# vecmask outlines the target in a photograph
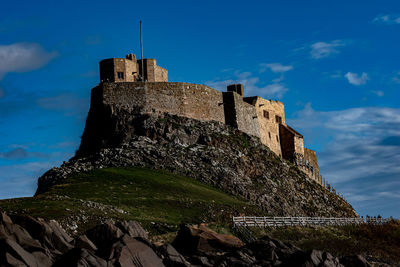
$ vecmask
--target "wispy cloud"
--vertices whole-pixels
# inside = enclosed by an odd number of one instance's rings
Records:
[[[373,90],[369,91],[373,94],[374,94],[379,97],[383,97],[384,95],[384,91],[380,90]]]
[[[57,111],[63,112],[67,115],[82,113],[82,114],[86,112],[88,108],[88,103],[89,103],[88,99],[84,98],[71,94],[60,94],[62,95],[52,96],[53,97],[39,98],[36,103],[42,108]]]
[[[291,65],[284,65],[280,63],[261,63],[260,66],[260,73],[262,73],[269,69],[273,72],[276,73],[283,73],[289,71],[293,69],[293,66]]]
[[[374,18],[372,22],[378,24],[388,24],[386,25],[400,24],[400,17],[399,15],[395,16],[397,15],[383,14],[381,14]]]
[[[349,83],[357,86],[366,84],[366,83],[369,79],[369,78],[368,74],[364,72],[360,75],[356,73],[348,72],[344,75],[345,77]]]
[[[264,86],[259,85],[260,81],[259,77],[255,76],[250,72],[241,72],[237,71],[233,73],[235,77],[232,79],[222,80],[208,81],[204,83],[213,88],[217,89],[221,91],[226,91],[227,85],[236,83],[240,83],[244,85],[245,89],[245,95],[257,95],[267,97],[272,97],[281,98],[288,89],[281,83],[274,82],[271,84]]]
[[[18,160],[22,159],[38,157],[45,157],[45,154],[37,152],[29,152],[25,149],[20,147],[7,152],[0,152],[0,159],[14,160]]]
[[[400,109],[392,108],[368,107],[331,111],[322,111],[314,110],[309,103],[304,109],[296,113],[293,119],[286,119],[289,123],[304,133],[307,143],[320,144],[321,148],[318,155],[322,175],[341,190],[349,200],[354,201],[354,205],[362,211],[370,210],[371,200],[375,203],[379,202],[381,210],[394,200],[394,196],[400,194]],[[400,214],[387,214],[400,216]],[[398,183],[396,187],[392,185]]]
[[[318,42],[314,43],[309,47],[311,48],[310,53],[312,58],[317,59],[325,58],[340,53],[340,48],[345,46],[347,44],[345,41],[341,40],[334,40],[330,42]]]
[[[17,43],[9,45],[0,45],[0,77],[4,76],[6,73],[13,72],[25,72],[34,70],[42,67],[48,63],[51,59],[55,58],[59,54],[56,52],[48,52],[43,49],[39,44],[35,43]]]

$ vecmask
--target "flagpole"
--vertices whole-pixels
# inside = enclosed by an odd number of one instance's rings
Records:
[[[140,19],[140,39],[141,55],[141,67],[142,81],[145,81],[144,76],[144,72],[143,51],[143,47],[142,30],[142,22]]]

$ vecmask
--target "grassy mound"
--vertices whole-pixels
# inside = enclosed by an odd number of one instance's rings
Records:
[[[67,228],[78,228],[78,233],[108,218],[118,220],[123,219],[127,220],[131,219],[141,222],[147,228],[156,228],[161,231],[175,230],[177,225],[181,223],[198,223],[203,221],[224,224],[229,223],[232,215],[240,213],[253,214],[264,214],[257,207],[249,204],[245,201],[229,195],[211,186],[204,184],[193,179],[162,171],[136,167],[116,168],[100,169],[85,173],[74,175],[68,178],[65,183],[53,187],[50,191],[35,197],[0,200],[0,210],[13,214],[26,214],[47,219],[56,219]]]

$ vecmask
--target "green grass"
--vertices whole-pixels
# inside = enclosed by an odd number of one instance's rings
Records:
[[[71,176],[62,184],[53,187],[50,191],[36,197],[5,200],[0,201],[0,209],[10,213],[23,214],[50,219],[56,219],[67,222],[73,221],[76,214],[84,214],[89,220],[82,226],[83,230],[97,222],[102,218],[112,218],[116,220],[125,219],[137,220],[147,227],[154,226],[156,222],[158,227],[171,226],[174,230],[179,223],[191,223],[210,222],[227,225],[230,221],[232,214],[242,213],[263,214],[258,208],[249,204],[244,200],[231,196],[213,187],[197,181],[193,179],[162,171],[136,167],[116,168],[100,169],[89,172]],[[101,210],[83,205],[81,200],[97,202],[124,210],[128,214],[122,214],[114,210]]]

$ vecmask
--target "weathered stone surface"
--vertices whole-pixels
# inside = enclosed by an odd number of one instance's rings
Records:
[[[110,223],[106,223],[99,225],[89,230],[85,233],[86,235],[93,243],[97,248],[101,248],[106,246],[115,242],[121,237],[124,236],[122,232],[119,228],[114,225]]]
[[[192,265],[171,245],[169,244],[159,248],[159,251],[164,257],[163,263],[167,266],[182,267],[188,267]]]
[[[341,198],[328,191],[306,177],[304,173],[288,162],[279,158],[258,140],[228,126],[214,121],[204,122],[165,114],[157,115],[138,115],[135,111],[131,111],[121,108],[105,108],[103,118],[111,125],[110,136],[99,137],[96,153],[86,157],[76,157],[58,168],[51,169],[39,179],[37,194],[44,192],[53,185],[61,182],[71,174],[88,171],[99,168],[126,166],[145,166],[153,168],[166,170],[196,179],[221,189],[227,193],[242,197],[259,206],[270,214],[278,216],[306,216],[349,217],[356,216],[355,212],[349,204]]]
[[[27,266],[37,267],[42,266],[40,262],[38,262],[34,256],[25,250],[15,241],[11,239],[0,239],[0,262],[6,264],[10,266],[22,266],[18,263],[20,262]],[[13,264],[18,264],[16,265]]]
[[[89,250],[96,251],[97,249],[96,245],[94,245],[92,241],[89,239],[88,239],[86,235],[80,235],[75,241],[75,247],[78,248],[83,248]]]
[[[227,251],[236,249],[244,245],[238,238],[230,235],[219,234],[210,229],[203,224],[199,225],[181,225],[178,233],[176,238],[173,243],[174,247],[181,251],[188,252],[203,251],[201,252],[218,251]]]
[[[107,262],[103,259],[95,255],[90,251],[86,249],[82,248],[73,248],[68,252],[61,257],[54,265],[56,267],[70,267],[74,266],[79,267],[83,267],[94,266],[105,267],[107,266]]]
[[[124,222],[119,222],[115,225],[125,233],[132,237],[140,237],[146,239],[148,239],[148,234],[142,227],[138,222],[134,221],[122,221]]]
[[[153,250],[148,246],[142,242],[130,237],[125,235],[123,239],[113,244],[112,248],[110,252],[110,258],[113,265],[124,267],[134,266],[153,267],[159,267],[164,266],[161,260]]]

